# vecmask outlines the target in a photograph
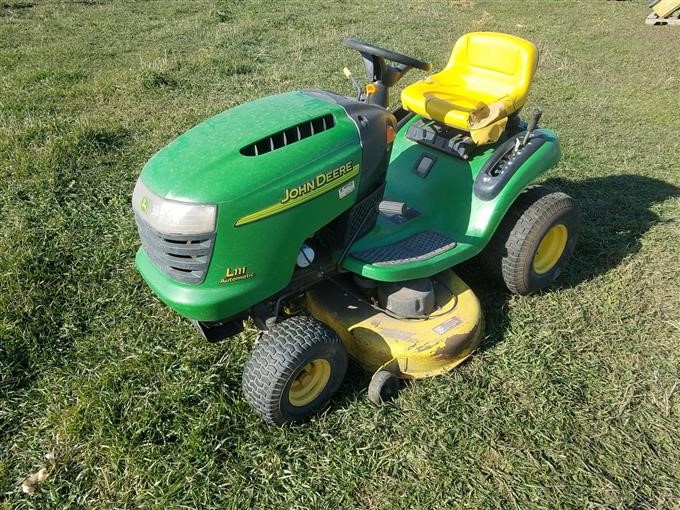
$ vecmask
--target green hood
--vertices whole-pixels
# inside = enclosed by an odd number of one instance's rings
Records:
[[[277,180],[283,179],[303,166],[339,149],[338,141],[356,143],[356,127],[340,107],[299,92],[291,92],[263,98],[237,106],[204,121],[180,136],[153,156],[143,168],[140,178],[149,188],[162,197],[188,202],[207,203],[223,203],[242,198],[264,186],[273,187]],[[262,139],[309,120],[331,113],[337,121],[332,135],[323,133],[256,157],[242,155],[241,149]],[[349,136],[340,136],[340,131]]]

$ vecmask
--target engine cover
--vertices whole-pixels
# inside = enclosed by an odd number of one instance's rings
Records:
[[[381,283],[379,287],[379,301],[381,307],[403,318],[421,318],[429,315],[434,311],[435,305],[435,294],[432,279],[428,278],[423,278],[404,282],[388,283]]]

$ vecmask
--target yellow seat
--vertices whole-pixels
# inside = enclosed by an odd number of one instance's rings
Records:
[[[446,125],[470,132],[472,140],[479,145],[496,142],[505,128],[508,116],[517,111],[525,104],[537,65],[538,53],[534,44],[521,38],[506,34],[489,32],[475,32],[464,35],[456,42],[447,66],[441,71],[405,88],[401,96],[403,106],[408,110]]]

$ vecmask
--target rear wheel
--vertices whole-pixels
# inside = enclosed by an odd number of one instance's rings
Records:
[[[257,413],[267,422],[278,425],[302,421],[324,408],[343,381],[347,367],[347,353],[338,336],[327,326],[314,318],[306,316],[295,316],[281,322],[262,335],[244,369],[242,385],[246,398]]]
[[[519,294],[527,294],[540,291],[552,283],[559,275],[571,256],[580,230],[580,214],[576,201],[569,195],[540,186],[532,186],[520,195],[507,214],[483,255],[483,259],[490,272],[500,278],[511,292]]]

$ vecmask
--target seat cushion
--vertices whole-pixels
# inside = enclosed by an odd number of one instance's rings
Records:
[[[427,118],[464,130],[468,130],[468,120],[470,113],[483,108],[487,102],[480,99],[480,95],[469,90],[463,86],[445,85],[438,83],[435,75],[427,79],[417,82],[405,88],[402,93],[402,102],[407,109]],[[493,102],[493,98],[483,97],[488,101]]]

